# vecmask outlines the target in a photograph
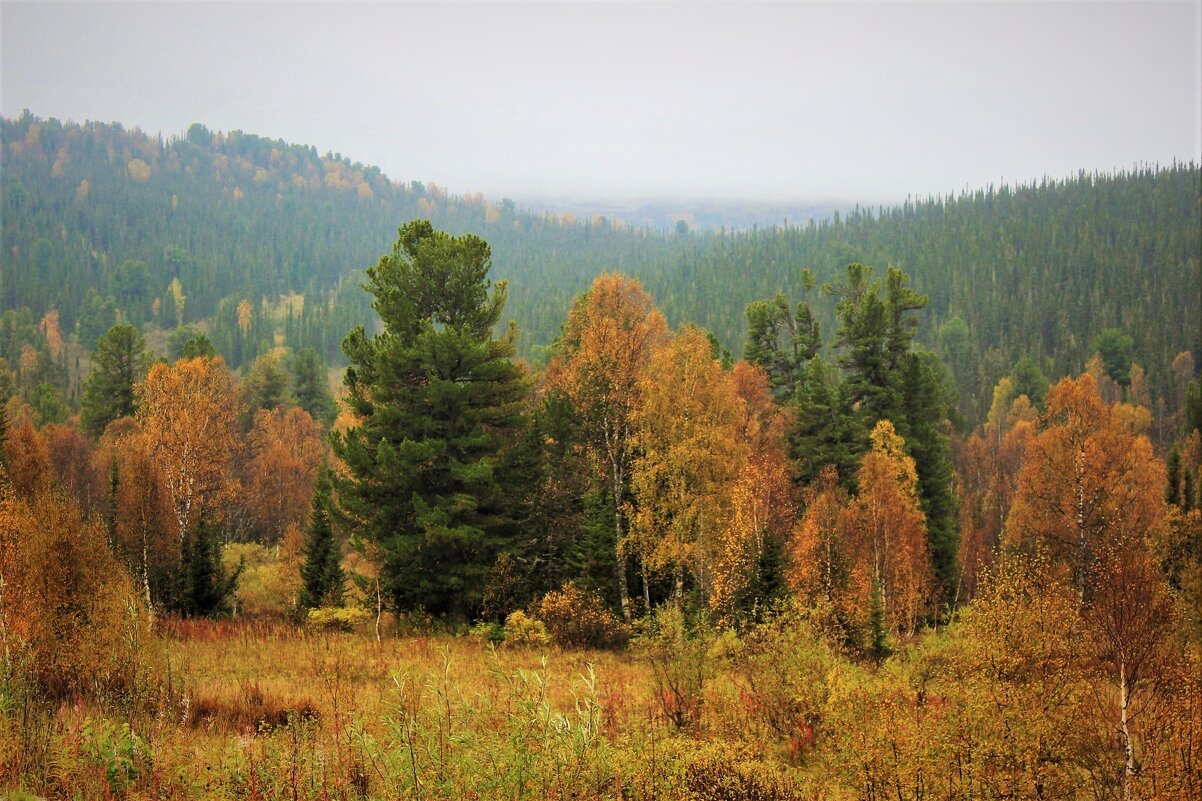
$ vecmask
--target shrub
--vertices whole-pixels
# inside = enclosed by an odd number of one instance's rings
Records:
[[[323,608],[309,610],[306,621],[308,626],[317,630],[350,632],[365,622],[371,617],[370,613],[363,609],[355,607],[321,607]]]
[[[221,559],[228,574],[243,565],[235,592],[236,613],[240,616],[286,618],[292,610],[301,585],[298,567],[296,558],[283,549],[266,547],[257,543],[237,543],[224,546]]]
[[[673,605],[660,608],[649,622],[646,632],[635,641],[638,652],[652,666],[654,695],[667,719],[679,729],[691,728],[700,721],[705,683],[712,677],[715,660],[710,657],[710,650],[715,638],[701,620],[690,625],[683,612]]]
[[[685,768],[685,782],[690,798],[700,801],[790,801],[803,798],[795,783],[786,770],[777,764],[753,759],[734,748],[725,748],[716,745],[706,747],[690,759]]]
[[[506,637],[505,628],[500,624],[483,621],[474,625],[470,630],[469,635],[484,644],[499,644],[505,641]]]
[[[604,602],[598,595],[581,591],[571,582],[566,582],[560,590],[549,592],[538,602],[534,610],[535,617],[542,621],[552,641],[563,648],[582,647],[604,648],[624,645],[630,636],[629,629],[623,624],[605,607]]]
[[[739,650],[729,657],[730,677],[737,689],[738,703],[729,706],[742,712],[742,725],[751,728],[740,733],[747,739],[787,744],[790,757],[796,761],[804,760],[822,731],[823,717],[829,698],[829,674],[839,659],[818,627],[800,610],[786,609],[746,632]]]
[[[503,632],[504,641],[515,646],[544,647],[550,644],[551,640],[546,626],[542,621],[528,616],[521,611],[514,611],[508,615],[505,621]]]
[[[152,693],[153,671],[150,656],[154,653],[148,615],[128,574],[112,554],[100,522],[84,520],[72,501],[59,491],[42,491],[30,499],[17,498],[6,485],[4,471],[0,466],[0,574],[4,582],[0,597],[0,614],[7,639],[5,653],[11,664],[3,667],[23,672],[40,691],[52,699],[73,696],[122,699],[128,707],[139,702],[138,696]]]

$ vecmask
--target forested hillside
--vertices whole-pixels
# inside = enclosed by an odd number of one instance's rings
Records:
[[[372,317],[361,271],[393,241],[399,223],[419,216],[452,233],[476,232],[492,244],[495,278],[510,280],[508,313],[519,325],[518,353],[529,355],[553,341],[571,300],[604,270],[619,270],[644,282],[673,324],[690,320],[712,331],[735,356],[741,355],[746,335],[745,305],[780,291],[798,297],[803,267],[812,269],[819,283],[835,280],[850,261],[903,267],[917,290],[930,298],[919,343],[936,351],[952,370],[969,423],[983,419],[994,383],[1027,355],[1052,379],[1082,370],[1099,332],[1117,327],[1133,339],[1131,356],[1144,367],[1154,397],[1171,392],[1170,361],[1182,350],[1200,351],[1198,303],[1202,294],[1200,172],[1193,164],[996,188],[874,211],[862,209],[808,226],[707,234],[637,230],[612,220],[526,215],[509,201],[450,195],[436,185],[400,181],[345,157],[240,132],[218,133],[194,124],[183,138],[164,139],[116,125],[63,123],[26,116],[3,122],[3,267],[0,300],[5,311],[30,310],[25,318],[10,321],[2,355],[13,362],[21,349],[12,331],[29,327],[53,307],[63,335],[87,349],[118,318],[165,330],[199,322],[232,367],[242,367],[279,340],[293,349],[312,347],[329,361],[341,362],[340,342],[347,329]],[[817,297],[812,308],[824,331],[833,330],[835,300]]]

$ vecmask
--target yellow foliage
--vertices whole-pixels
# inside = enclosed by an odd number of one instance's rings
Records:
[[[149,165],[140,159],[131,159],[127,165],[127,171],[130,178],[138,182],[146,182],[151,176],[151,169]]]
[[[3,591],[0,620],[5,639],[5,658],[24,667],[44,692],[55,698],[73,694],[92,695],[115,689],[129,692],[142,675],[140,649],[150,647],[149,619],[126,572],[113,556],[99,521],[83,519],[74,504],[59,492],[47,491],[19,499],[7,485],[4,469],[0,466],[0,579]]]

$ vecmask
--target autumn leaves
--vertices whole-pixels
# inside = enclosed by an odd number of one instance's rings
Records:
[[[792,507],[780,426],[763,372],[744,363],[726,370],[716,357],[714,345],[703,331],[687,324],[674,334],[639,283],[616,274],[600,276],[570,312],[558,352],[545,373],[544,392],[566,395],[579,415],[592,465],[606,485],[615,528],[615,574],[623,613],[632,614],[627,573],[638,575],[644,610],[663,598],[652,598],[651,585],[668,576],[671,596],[680,604],[687,578],[710,611],[720,617],[731,612],[736,598],[754,578],[758,561],[773,538],[780,540],[791,522]]]

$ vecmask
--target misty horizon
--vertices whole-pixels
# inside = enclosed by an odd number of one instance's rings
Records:
[[[32,4],[3,2],[3,113],[119,123],[154,135],[181,136],[192,122],[302,144],[381,168],[393,181],[435,183],[454,194],[482,193],[491,200],[510,197],[523,205],[704,203],[870,207],[965,192],[1202,159],[1202,64],[1198,2],[1033,4],[821,3],[755,4],[246,4]]]

